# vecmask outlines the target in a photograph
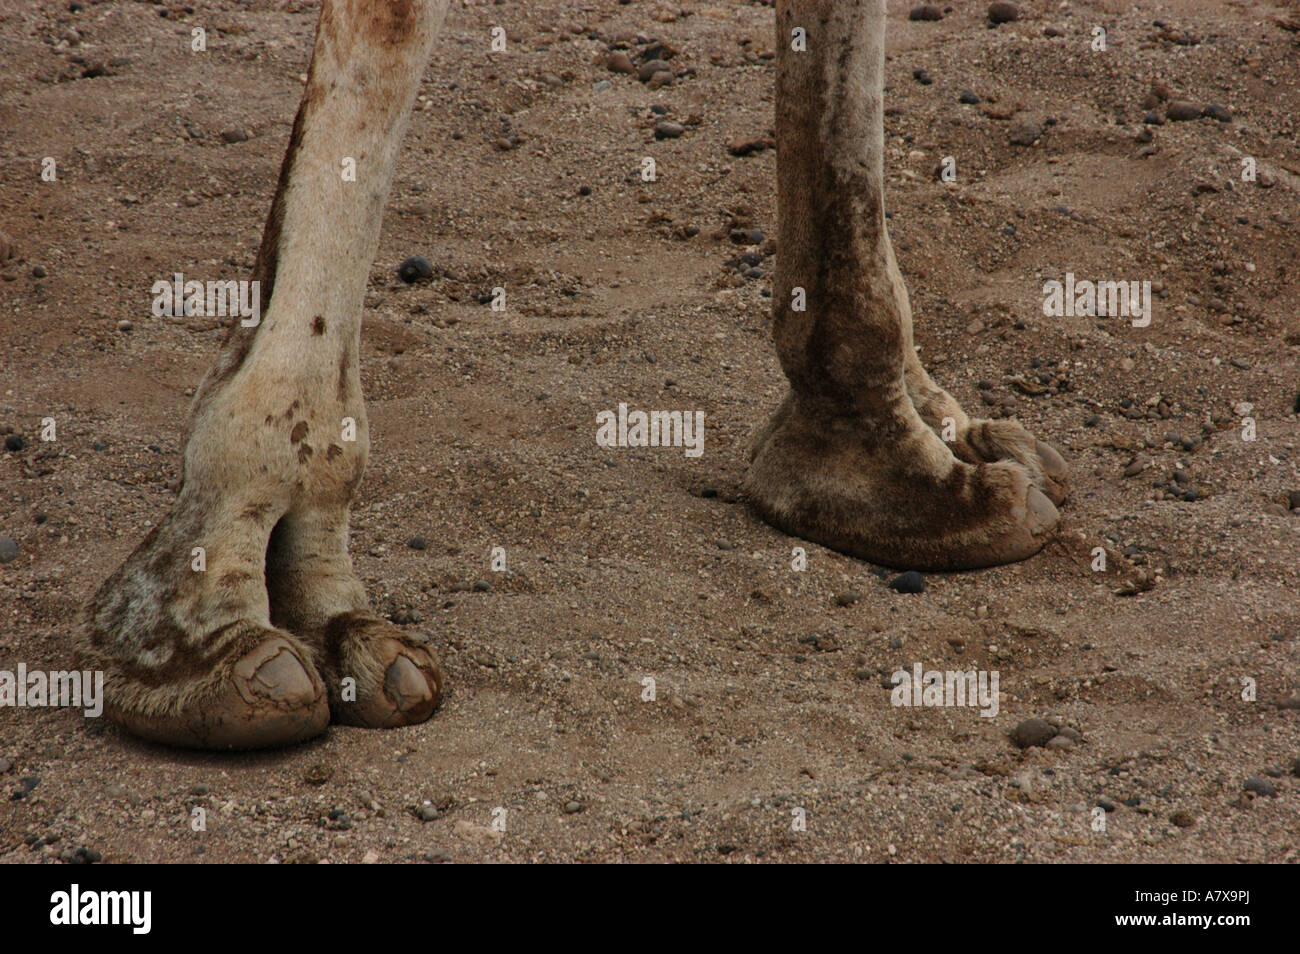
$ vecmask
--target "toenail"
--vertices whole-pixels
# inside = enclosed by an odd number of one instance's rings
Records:
[[[288,649],[282,649],[260,665],[249,680],[252,687],[261,695],[276,703],[288,705],[310,701],[316,694],[312,681],[301,662]]]
[[[1059,514],[1056,508],[1046,496],[1035,487],[1030,486],[1026,498],[1026,507],[1027,511],[1026,524],[1031,533],[1036,535],[1055,526],[1059,518]]]
[[[426,705],[432,700],[433,696],[429,681],[421,670],[406,656],[400,655],[388,667],[385,675],[384,690],[400,712],[407,712],[421,705]]]

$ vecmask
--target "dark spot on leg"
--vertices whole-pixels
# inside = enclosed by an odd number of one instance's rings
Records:
[[[342,454],[342,448],[335,444],[330,444],[326,453],[326,459],[331,461]]]
[[[303,444],[299,447],[298,454],[298,460],[300,464],[305,464],[309,458],[313,455],[313,450],[308,444]]]
[[[324,334],[326,326],[323,316],[318,315],[313,318],[312,325],[313,334],[318,336]]]
[[[299,421],[294,426],[290,434],[291,443],[298,443],[304,439],[308,432],[309,427],[306,421]]]

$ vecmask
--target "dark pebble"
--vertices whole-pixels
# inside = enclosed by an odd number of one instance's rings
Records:
[[[473,588],[475,592],[487,592],[491,590],[491,584],[485,580],[479,580],[474,583]]]
[[[26,446],[25,438],[20,434],[11,434],[6,436],[4,443],[5,449],[9,451],[16,452],[22,451]]]
[[[1272,782],[1265,778],[1259,776],[1255,776],[1247,779],[1242,787],[1245,791],[1268,797],[1276,797],[1277,793],[1276,787]]]
[[[412,549],[423,551],[427,548],[427,539],[422,535],[414,535],[407,542],[408,546]]]
[[[405,259],[398,267],[398,277],[407,284],[431,280],[433,273],[431,263],[425,258],[418,256],[412,256]]]
[[[1055,728],[1044,720],[1039,718],[1031,718],[1022,721],[1012,730],[1011,739],[1018,747],[1023,749],[1035,746],[1043,746],[1057,734]]]
[[[912,21],[939,21],[943,19],[943,12],[937,5],[929,4],[922,4],[911,9],[908,15],[908,19]]]
[[[0,536],[0,563],[7,563],[13,561],[18,556],[19,548],[17,542],[10,537],[6,536]]]
[[[248,133],[242,129],[238,128],[223,131],[219,137],[227,144],[232,144],[247,141],[250,137]]]
[[[974,105],[980,103],[980,98],[975,94],[968,90],[963,90],[959,95],[959,102],[963,104]]]
[[[1202,112],[1203,116],[1214,119],[1223,123],[1228,123],[1232,122],[1232,117],[1230,111],[1221,105],[1215,104],[1207,104]]]
[[[897,576],[889,583],[889,587],[899,593],[914,594],[924,592],[926,585],[923,577],[918,571],[908,571]]]
[[[925,69],[917,69],[913,71],[913,78],[923,85],[930,85],[934,82],[932,78]]]
[[[1166,117],[1172,121],[1190,121],[1200,118],[1203,112],[1202,106],[1186,101],[1176,100],[1169,103],[1166,108]]]
[[[1020,10],[1016,4],[1002,0],[989,4],[987,15],[990,22],[996,24],[1017,21],[1020,17]]]

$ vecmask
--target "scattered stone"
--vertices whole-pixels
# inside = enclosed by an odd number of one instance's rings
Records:
[[[407,542],[408,547],[412,549],[422,551],[427,548],[427,539],[422,535],[416,535],[411,537]]]
[[[8,759],[0,756],[0,775],[7,774],[12,768],[12,762]]]
[[[499,844],[502,839],[502,833],[486,826],[479,825],[462,819],[455,822],[453,830],[456,835],[477,844],[487,846]]]
[[[1152,465],[1153,462],[1151,457],[1144,453],[1138,453],[1132,460],[1123,472],[1123,476],[1127,478],[1135,476]]]
[[[31,276],[36,279],[44,279],[47,275],[47,271],[44,266],[37,264],[32,267],[31,272]]]
[[[1049,25],[1045,27],[1043,32],[1045,37],[1056,38],[1065,36],[1064,30],[1054,25]]]
[[[1108,797],[1103,795],[1098,797],[1096,801],[1096,806],[1102,808],[1106,813],[1111,813],[1117,810],[1118,806],[1113,800]]]
[[[655,59],[643,63],[637,70],[637,76],[640,82],[644,83],[648,83],[657,72],[667,72],[671,75],[671,68],[668,63],[662,60]]]
[[[380,858],[379,853],[373,850],[367,850],[363,855],[361,863],[368,865],[377,864]]]
[[[960,103],[968,105],[975,105],[980,103],[980,99],[974,92],[967,90],[963,90],[958,97]]]
[[[485,580],[478,580],[473,585],[473,590],[476,592],[487,592],[491,590],[491,584]]]
[[[308,768],[304,775],[304,782],[310,785],[319,786],[328,782],[333,775],[333,768],[327,764],[323,763],[315,763]],[[202,794],[206,794],[206,790],[206,786],[202,786],[205,790]]]
[[[908,15],[908,19],[912,21],[938,21],[942,20],[944,15],[940,7],[932,4],[922,4],[911,9]]]
[[[1293,490],[1288,492],[1288,509],[1294,511],[1300,511],[1300,490]]]
[[[1232,115],[1228,109],[1218,104],[1207,104],[1201,114],[1206,117],[1211,118],[1223,123],[1232,123]]]
[[[250,138],[249,134],[241,128],[235,128],[224,131],[219,135],[222,141],[228,144],[233,144],[246,141]]]
[[[441,864],[444,863],[449,863],[453,860],[451,855],[445,849],[435,848],[426,852],[424,856],[424,860],[429,863]]]
[[[860,594],[855,591],[847,591],[836,595],[835,600],[836,605],[842,607],[847,607],[856,604],[860,599]]]
[[[654,127],[654,137],[656,140],[669,139],[676,139],[682,136],[685,131],[685,127],[678,123],[668,120],[658,120]]]
[[[1013,22],[1020,18],[1020,10],[1016,4],[1005,0],[999,0],[990,4],[987,12],[988,20],[994,24]]]
[[[1170,822],[1176,826],[1182,828],[1193,828],[1196,824],[1196,819],[1191,813],[1185,810],[1177,810],[1170,815]]]
[[[1040,718],[1035,717],[1021,721],[1011,732],[1011,739],[1019,748],[1023,749],[1035,746],[1044,746],[1057,735],[1056,730],[1051,724]]]
[[[1075,746],[1075,741],[1064,734],[1057,734],[1046,743],[1045,748],[1051,751],[1071,751]]]
[[[925,69],[918,68],[913,71],[913,78],[923,85],[930,85],[934,82],[932,78]]]
[[[729,233],[729,238],[732,243],[739,245],[761,245],[764,239],[764,235],[759,229],[732,229]]]
[[[1013,126],[1008,135],[1008,140],[1011,144],[1025,147],[1032,146],[1043,133],[1043,128],[1040,123],[1029,121],[1024,121]]]
[[[19,553],[19,547],[16,541],[8,536],[0,535],[0,563],[7,563],[16,559]]]
[[[423,822],[435,821],[439,816],[438,808],[426,799],[417,809],[415,813],[417,818]]]
[[[563,810],[565,814],[575,814],[581,812],[583,808],[582,802],[575,800],[571,800],[565,803]]]
[[[14,452],[22,451],[26,445],[25,438],[20,434],[11,434],[6,436],[4,444],[6,450]]]
[[[887,585],[898,593],[909,594],[918,594],[924,592],[926,584],[922,575],[916,571],[907,571],[897,576]]]
[[[606,61],[606,66],[609,71],[621,74],[633,74],[637,71],[628,54],[622,51],[614,51],[608,57]]]
[[[763,137],[733,140],[728,147],[729,155],[740,157],[748,156],[766,150],[770,145],[770,141]]]
[[[431,263],[425,258],[418,256],[407,257],[399,266],[398,275],[402,282],[409,284],[429,281],[433,275]]]
[[[1269,797],[1276,797],[1277,793],[1276,787],[1272,782],[1265,778],[1258,776],[1254,776],[1247,779],[1243,786],[1244,791],[1253,793],[1257,795]]]
[[[1181,100],[1175,100],[1168,103],[1166,110],[1166,117],[1172,121],[1190,121],[1200,118],[1203,112],[1203,108],[1192,102]]]

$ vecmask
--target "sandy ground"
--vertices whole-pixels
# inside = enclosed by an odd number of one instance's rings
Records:
[[[793,540],[757,521],[738,498],[748,440],[784,391],[768,335],[772,244],[734,245],[731,229],[775,230],[773,149],[732,156],[730,145],[772,134],[773,9],[761,3],[455,3],[427,73],[391,198],[367,297],[362,370],[373,430],[369,468],[354,510],[353,553],[376,607],[433,635],[450,679],[445,706],[427,725],[385,733],[343,728],[288,752],[202,755],[138,744],[107,723],[64,710],[0,708],[0,859],[138,861],[1297,861],[1300,857],[1300,642],[1297,429],[1300,12],[1265,2],[1021,3],[1022,20],[988,29],[984,3],[954,2],[941,22],[909,22],[907,3],[891,2],[886,126],[890,225],[912,296],[923,360],[973,414],[1013,414],[1068,454],[1075,476],[1058,541],[1024,565],[929,578],[920,595],[889,590],[892,573],[808,544],[806,571],[792,570]],[[0,227],[17,246],[0,268],[0,454],[0,533],[18,547],[0,567],[0,669],[68,667],[70,627],[81,602],[170,507],[187,404],[222,334],[215,320],[152,317],[150,288],[157,279],[247,277],[309,58],[316,5],[282,0],[179,4],[30,0],[0,5]],[[705,412],[705,453],[597,447],[594,414],[617,406]],[[914,666],[999,672],[1001,710],[893,707],[887,676]],[[1153,321],[1043,315],[1043,281],[1077,277],[1153,281]],[[637,64],[664,43],[675,80],[655,89],[605,65],[613,48]],[[1164,97],[1225,107],[1232,118],[1143,125]],[[1058,741],[1021,750],[1008,736],[1023,720],[1043,717]],[[407,287],[395,273],[408,254],[433,262],[433,282]],[[496,285],[509,289],[505,313],[479,302]],[[955,183],[933,175],[943,156],[955,157]],[[654,138],[659,119],[682,125],[679,138]],[[506,28],[507,52],[490,51],[492,27]],[[190,52],[191,29],[202,26],[208,50]],[[493,547],[505,548],[507,572],[490,569]],[[1106,29],[1107,50],[1090,50],[1093,27]],[[657,162],[656,182],[639,178],[644,156]],[[45,156],[56,158],[57,181],[40,179]]]

